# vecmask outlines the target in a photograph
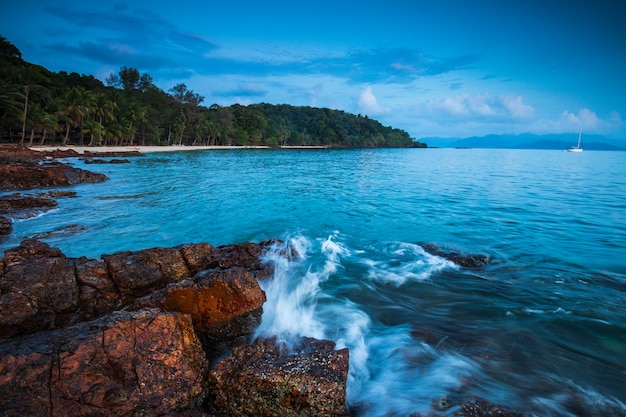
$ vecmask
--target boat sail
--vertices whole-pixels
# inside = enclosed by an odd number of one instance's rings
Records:
[[[583,149],[581,144],[582,136],[582,128],[579,133],[579,136],[577,145],[569,148],[569,149],[566,150],[569,152],[583,152]]]

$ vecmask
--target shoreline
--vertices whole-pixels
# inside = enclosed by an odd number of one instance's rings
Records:
[[[72,150],[80,154],[90,153],[94,154],[98,153],[121,152],[156,153],[161,152],[195,151],[206,150],[228,150],[251,149],[273,149],[267,146],[170,146],[95,146],[91,147],[87,146],[74,146],[68,145],[66,146],[33,146],[28,148],[31,150],[41,152],[65,151]]]

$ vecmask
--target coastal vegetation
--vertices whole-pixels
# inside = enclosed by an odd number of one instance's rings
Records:
[[[18,48],[0,35],[0,142],[16,144],[20,146],[49,145],[110,146],[135,145],[284,146],[321,146],[345,148],[368,147],[427,147],[423,143],[413,140],[406,131],[385,126],[373,119],[336,110],[299,106],[265,104],[221,106],[217,104],[203,106],[204,98],[181,83],[166,92],[157,87],[150,75],[130,67],[122,67],[117,74],[111,74],[103,83],[94,76],[62,71],[55,73],[41,66],[24,61]]]

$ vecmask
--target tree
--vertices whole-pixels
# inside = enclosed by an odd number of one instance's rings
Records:
[[[46,82],[46,77],[34,66],[25,66],[20,69],[18,73],[18,77],[21,90],[18,94],[23,101],[22,113],[21,117],[22,125],[22,131],[19,146],[23,148],[25,139],[27,118],[28,117],[29,99],[31,98],[31,94],[36,92],[46,90],[40,83]]]
[[[132,145],[134,142],[136,131],[136,125],[146,120],[147,109],[143,106],[136,102],[130,102],[129,106],[126,109],[126,118],[127,124],[126,131],[126,135]]]
[[[101,128],[99,129],[90,129],[91,136],[88,146],[93,146],[94,142],[94,138],[97,140],[98,144],[101,144],[104,131],[104,124],[114,120],[115,116],[114,112],[117,106],[103,94],[95,95],[93,116],[97,121]]]

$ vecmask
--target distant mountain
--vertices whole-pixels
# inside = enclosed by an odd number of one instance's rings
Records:
[[[566,149],[576,144],[577,140],[577,134],[560,134],[538,135],[531,134],[509,135],[511,134],[497,135],[494,134],[480,137],[475,136],[466,138],[440,138],[436,137],[420,138],[419,141],[427,143],[429,147],[462,148],[486,148],[525,149],[548,149],[561,150]],[[583,148],[586,150],[601,150],[626,151],[626,142],[612,139],[599,135],[583,135]]]

